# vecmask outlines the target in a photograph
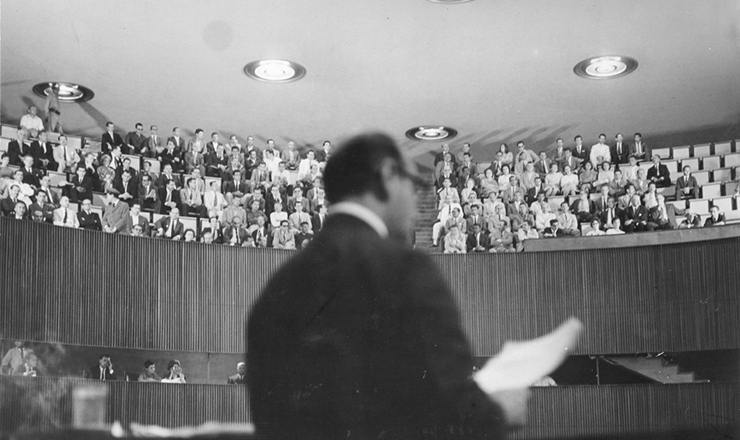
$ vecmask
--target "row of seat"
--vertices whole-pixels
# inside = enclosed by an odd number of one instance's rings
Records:
[[[736,139],[728,141],[681,146],[653,149],[651,154],[658,154],[662,158],[671,158],[676,160],[680,160],[690,158],[699,158],[709,156],[715,156],[726,155],[734,152],[738,152],[737,143]]]

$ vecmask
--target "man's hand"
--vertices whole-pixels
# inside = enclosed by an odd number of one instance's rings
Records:
[[[512,427],[520,427],[524,425],[526,421],[527,409],[527,402],[530,396],[530,392],[529,388],[518,389],[501,391],[490,394],[489,397],[502,408],[508,424]]]

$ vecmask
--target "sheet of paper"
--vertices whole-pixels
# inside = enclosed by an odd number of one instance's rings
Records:
[[[581,321],[574,317],[570,317],[553,331],[535,339],[524,341],[507,341],[497,355],[491,358],[475,376],[474,379],[482,390],[489,394],[499,391],[524,388],[528,387],[554,371],[566,358],[581,334],[583,327]]]

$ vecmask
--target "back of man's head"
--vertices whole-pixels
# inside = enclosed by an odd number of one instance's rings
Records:
[[[324,184],[326,192],[326,198],[333,204],[351,197],[371,193],[384,202],[388,195],[381,181],[380,174],[384,161],[389,159],[396,162],[399,167],[403,167],[403,158],[400,151],[393,140],[387,135],[380,133],[373,133],[356,136],[350,139],[341,145],[331,156],[327,163],[324,174]]]

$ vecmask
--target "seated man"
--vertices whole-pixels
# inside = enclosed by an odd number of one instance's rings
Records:
[[[223,243],[232,246],[242,246],[245,242],[249,234],[248,230],[244,226],[241,221],[241,218],[237,216],[232,219],[232,223],[224,228],[223,235]]]
[[[540,238],[538,232],[533,228],[529,222],[525,222],[521,224],[521,225],[515,237],[515,245],[516,251],[521,252],[524,248],[523,241],[530,239],[536,239]]]
[[[635,195],[632,199],[631,204],[627,209],[623,211],[624,227],[624,232],[641,232],[647,230],[647,225],[648,215],[647,210],[641,203],[639,196]]]
[[[630,183],[624,178],[621,170],[617,169],[614,173],[614,179],[608,183],[609,193],[612,197],[619,197],[626,193],[625,187]]]
[[[579,223],[575,215],[571,213],[570,208],[567,202],[562,202],[561,205],[560,212],[556,216],[559,225],[565,235],[570,236],[580,236]]]
[[[514,237],[509,224],[502,224],[501,228],[492,229],[489,236],[490,244],[489,252],[493,253],[510,252],[515,252],[514,241]]]
[[[677,209],[674,205],[665,203],[665,196],[662,194],[657,194],[657,206],[653,207],[649,210],[647,228],[648,231],[673,229],[677,228],[677,216],[685,215],[686,210],[682,209]]]
[[[34,166],[40,170],[49,171],[57,171],[59,165],[55,162],[53,146],[48,141],[48,135],[46,131],[41,131],[37,140],[31,144],[30,153],[34,160]]]
[[[434,247],[438,246],[438,241],[442,231],[446,234],[449,233],[450,229],[453,224],[457,225],[463,235],[466,231],[466,221],[461,214],[461,209],[458,204],[452,208],[451,216],[442,223],[441,221],[437,222],[433,225],[432,235],[433,241],[432,246]]]
[[[280,228],[280,223],[276,228],[271,228],[264,217],[258,217],[256,226],[251,233],[255,246],[256,247],[262,247],[262,248],[271,246],[272,242],[270,239],[271,230],[276,230]]]
[[[725,214],[721,213],[719,207],[713,204],[710,208],[710,216],[705,220],[704,227],[725,225],[726,223]]]
[[[232,178],[223,184],[223,192],[228,203],[234,197],[240,204],[245,205],[250,189],[248,183],[242,179],[242,171],[236,171],[232,174]]]
[[[693,228],[701,226],[701,217],[692,209],[688,208],[685,212],[685,221],[679,225],[679,229]]]
[[[176,208],[169,211],[169,216],[160,218],[155,224],[156,236],[158,238],[164,238],[174,240],[179,240],[182,238],[184,231],[184,225],[179,219],[179,212]]]
[[[131,206],[129,217],[129,221],[130,223],[127,228],[128,230],[132,231],[133,236],[134,227],[138,226],[142,236],[150,236],[150,224],[148,219],[141,215],[141,205],[137,202]]]
[[[60,208],[53,210],[53,225],[74,228],[80,228],[79,221],[75,212],[69,209],[69,198],[64,195],[60,200]]]
[[[115,182],[113,187],[120,192],[119,199],[131,206],[139,199],[137,184],[133,180],[132,174],[130,170],[124,170],[121,175],[121,178]]]
[[[267,170],[267,166],[265,162],[260,162],[257,169],[253,170],[251,174],[250,181],[250,188],[252,191],[255,187],[260,186],[266,191],[268,190],[270,185],[271,179],[269,171]]]
[[[16,139],[8,143],[8,149],[9,165],[20,166],[22,165],[22,158],[30,154],[31,146],[27,141],[27,131],[23,129],[19,129],[16,133]]]
[[[223,177],[228,166],[228,158],[224,151],[224,146],[218,143],[216,151],[211,151],[207,153],[205,157],[206,175],[213,177]]]
[[[97,213],[91,210],[92,204],[91,200],[86,199],[82,201],[81,208],[82,208],[77,214],[79,224],[80,228],[84,229],[100,231],[102,230],[102,225],[100,217]]]
[[[115,374],[110,356],[107,354],[102,354],[99,359],[99,363],[92,366],[89,370],[89,379],[94,379],[106,381],[107,380],[116,380]]]
[[[313,240],[314,234],[310,229],[311,225],[307,222],[302,222],[300,225],[300,231],[294,235],[296,249],[302,249],[306,246]]]
[[[94,178],[87,171],[86,167],[78,167],[74,176],[71,181],[64,183],[63,194],[67,196],[72,203],[79,203],[85,200],[92,200],[93,196],[94,182]]]
[[[571,208],[579,223],[584,222],[589,223],[593,220],[596,213],[596,207],[594,202],[589,197],[589,193],[586,191],[582,191],[577,199],[572,203]]]
[[[44,173],[39,169],[34,167],[34,157],[28,155],[23,158],[23,165],[21,168],[23,175],[23,183],[27,184],[36,189],[40,186],[39,180]]]
[[[559,227],[559,222],[556,218],[549,221],[549,227],[545,228],[542,235],[546,238],[553,238],[562,237],[566,235],[564,230]]]
[[[691,167],[687,165],[683,167],[683,175],[676,180],[676,196],[678,200],[691,199],[699,199],[699,191],[700,187],[695,177],[691,173]]]
[[[467,246],[467,252],[488,252],[490,245],[490,241],[488,235],[482,231],[481,223],[472,223],[472,232],[467,235],[466,248]],[[447,252],[447,249],[444,250]],[[447,243],[445,246],[447,247]]]
[[[14,369],[11,373],[11,375],[15,375],[29,377],[35,377],[39,376],[39,372],[37,370],[38,364],[38,360],[36,354],[32,351],[25,352],[24,359],[24,363]]]
[[[217,181],[212,181],[209,188],[206,192],[204,196],[204,203],[208,211],[215,210],[220,218],[222,215],[223,209],[227,207],[228,205],[222,193],[221,194],[220,183]]]
[[[309,214],[303,210],[302,202],[296,201],[294,206],[295,210],[288,218],[291,229],[296,232],[300,229],[300,225],[305,222],[310,225],[311,219]]]
[[[660,156],[656,154],[653,157],[653,166],[648,169],[647,178],[650,181],[655,183],[658,188],[670,187],[671,183],[670,173],[666,165],[662,164]]]
[[[209,223],[205,225],[201,233],[204,242],[206,242],[205,238],[208,233],[208,243],[220,244],[223,243],[223,229],[220,222],[218,218],[215,214],[209,218]]]
[[[29,207],[29,211],[33,214],[37,212],[41,212],[42,221],[49,223],[53,223],[53,219],[55,207],[53,204],[47,202],[47,195],[44,191],[38,190],[36,196],[36,201]]]
[[[296,249],[295,245],[294,234],[293,230],[291,229],[288,221],[282,221],[279,228],[273,232],[273,247],[277,249]]]
[[[151,174],[142,172],[140,178],[141,182],[137,189],[138,197],[138,202],[143,210],[159,213],[161,210],[161,203],[159,200],[156,186],[153,184]]]
[[[466,238],[465,234],[461,233],[457,224],[452,224],[449,231],[445,236],[443,242],[444,242],[443,253],[466,253]]]
[[[24,348],[24,342],[21,340],[14,340],[14,347],[8,350],[0,363],[0,375],[8,375],[17,368],[23,365],[25,354],[33,350]]]
[[[180,211],[182,209],[181,202],[180,191],[176,190],[177,184],[174,179],[166,180],[165,186],[158,189],[158,197],[161,202],[159,214],[164,214],[168,213],[172,210],[176,210]]]
[[[238,198],[232,198],[230,204],[223,212],[222,217],[222,221],[226,224],[232,224],[235,217],[241,217],[241,224],[245,225],[246,224],[248,225],[247,217],[247,213],[244,208],[240,206]]]
[[[182,206],[182,216],[188,216],[192,215],[203,218],[207,218],[208,214],[208,210],[203,201],[203,195],[197,188],[197,181],[192,177],[187,180],[186,188],[183,188],[180,192],[180,198]]]
[[[466,231],[474,231],[473,225],[478,224],[480,227],[482,231],[486,225],[486,221],[480,211],[480,205],[477,203],[473,203],[470,207],[471,212],[470,213],[466,220]],[[523,202],[519,205],[527,207]]]

